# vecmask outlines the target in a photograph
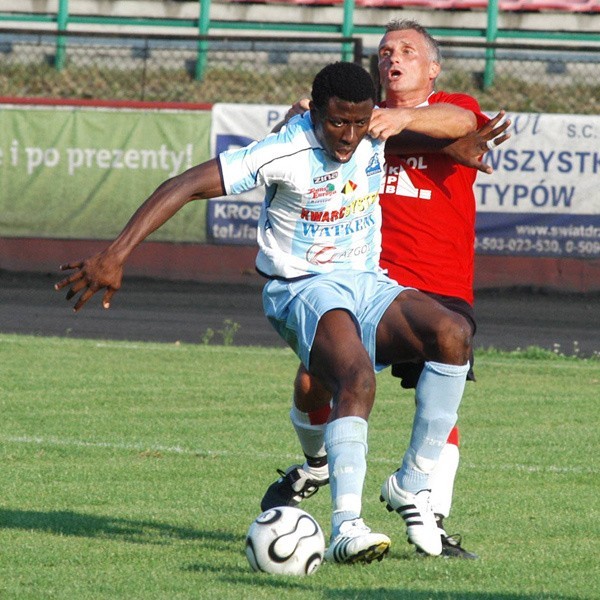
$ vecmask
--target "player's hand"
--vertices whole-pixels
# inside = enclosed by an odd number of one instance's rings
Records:
[[[401,108],[391,109],[393,108],[381,108],[373,111],[370,122],[368,134],[373,138],[385,141],[392,136],[400,134],[407,127],[409,113],[405,110]]]
[[[279,122],[271,129],[271,133],[276,133],[280,131],[283,126],[287,125],[290,119],[297,115],[301,115],[305,113],[310,107],[310,98],[302,98],[295,102],[288,110],[283,120]]]
[[[60,271],[76,270],[72,274],[55,284],[54,288],[58,291],[70,285],[66,297],[69,300],[81,292],[74,306],[74,311],[78,312],[96,292],[105,289],[101,305],[106,309],[110,308],[111,299],[121,286],[123,271],[122,265],[107,252],[105,251],[84,260],[60,265]]]
[[[505,111],[501,110],[498,114],[487,123],[477,130],[458,139],[446,147],[444,152],[453,158],[455,161],[468,167],[473,168],[490,175],[493,171],[492,167],[482,162],[483,155],[489,151],[500,145],[510,138],[510,134],[506,131],[511,123],[509,119],[504,119],[505,115]]]
[[[299,114],[301,115],[308,111],[310,107],[310,98],[302,98],[293,104],[287,112],[284,119],[284,123],[286,123],[293,117]]]

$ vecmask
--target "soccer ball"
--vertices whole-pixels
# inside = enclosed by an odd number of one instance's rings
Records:
[[[246,539],[246,555],[253,570],[270,573],[302,576],[314,573],[322,562],[325,549],[325,541],[321,527],[311,515],[296,507],[282,506],[267,510],[260,514],[250,526]]]

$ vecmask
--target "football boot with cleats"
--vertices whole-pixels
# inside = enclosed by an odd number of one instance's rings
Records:
[[[303,500],[317,493],[318,488],[328,484],[329,480],[328,475],[321,479],[316,478],[311,474],[304,470],[303,465],[291,465],[285,472],[278,469],[280,477],[269,486],[261,502],[261,510],[264,511],[279,506],[290,506],[295,507]],[[326,469],[322,470],[327,473]]]
[[[433,556],[439,556],[442,552],[442,543],[440,533],[430,502],[430,490],[421,490],[415,494],[406,491],[399,487],[395,474],[392,474],[384,483],[381,489],[380,501],[385,502],[387,510],[397,512],[403,519],[406,525],[408,541],[416,546],[420,553]]]
[[[338,534],[331,538],[330,544],[325,553],[325,561],[347,564],[360,563],[370,563],[375,560],[381,561],[388,552],[390,547],[391,541],[385,534],[373,533],[369,527],[365,525],[363,519],[358,518],[341,523]]]

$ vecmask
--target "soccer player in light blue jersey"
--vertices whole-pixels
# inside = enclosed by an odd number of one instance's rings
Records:
[[[266,191],[259,223],[257,269],[266,279],[263,294],[264,313],[280,335],[292,347],[308,371],[332,392],[333,408],[325,433],[332,503],[331,536],[325,559],[340,563],[369,562],[383,558],[391,545],[387,534],[373,532],[362,520],[362,495],[366,472],[368,419],[375,398],[375,372],[391,364],[416,359],[426,361],[418,392],[420,397],[402,483],[417,489],[424,483],[419,479],[436,461],[456,418],[469,366],[470,329],[465,319],[415,289],[401,287],[378,268],[381,245],[381,214],[378,197],[384,166],[383,142],[367,135],[376,93],[368,72],[353,63],[335,63],[324,68],[314,79],[309,114],[293,120],[279,132],[239,150],[228,151],[161,184],[138,209],[115,240],[102,251],[86,259],[61,265],[61,270],[75,270],[54,286],[58,290],[68,287],[67,301],[78,295],[73,308],[77,312],[97,291],[104,290],[102,305],[109,309],[114,294],[120,288],[125,264],[133,249],[190,201],[240,193],[264,184]],[[433,555],[441,552],[439,536],[426,533],[420,542]]]
[[[380,193],[382,212],[382,244],[381,265],[389,276],[403,285],[420,289],[449,309],[465,317],[475,332],[476,327],[473,306],[473,276],[475,209],[473,185],[477,171],[491,172],[487,165],[465,161],[465,156],[450,155],[427,146],[417,147],[411,144],[397,152],[386,149],[385,181]],[[387,99],[372,116],[369,133],[378,136],[391,125],[395,128],[400,121],[409,122],[408,129],[429,136],[436,132],[472,145],[467,155],[481,158],[483,153],[508,139],[509,120],[502,122],[503,111],[490,120],[482,113],[476,100],[468,95],[435,91],[435,84],[441,69],[441,54],[438,44],[424,28],[413,20],[390,21],[379,45],[379,78]],[[261,501],[262,510],[277,506],[296,506],[329,482],[324,436],[330,407],[322,403],[332,396],[301,364],[295,380],[290,418],[306,460],[278,471],[279,476],[267,489]],[[462,547],[460,534],[447,535],[443,519],[449,516],[452,503],[455,477],[459,462],[459,433],[456,425],[451,432],[425,488],[407,487],[401,469],[382,486],[381,497],[389,508],[404,517],[409,540],[420,554],[429,554],[418,543],[427,537],[421,533],[431,519],[420,517],[433,511],[442,545],[441,556],[470,559],[478,556]],[[422,360],[392,366],[391,373],[400,378],[402,387],[416,389],[424,364]],[[307,110],[309,99],[301,99],[289,109],[286,120]],[[398,481],[403,494],[390,494],[394,480]],[[473,360],[466,380],[474,380]]]

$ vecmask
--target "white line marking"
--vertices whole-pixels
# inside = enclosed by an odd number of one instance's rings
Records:
[[[234,452],[227,450],[197,449],[180,446],[168,446],[159,444],[99,442],[91,441],[63,439],[52,437],[26,436],[0,436],[0,442],[15,444],[44,445],[66,447],[106,448],[120,450],[142,452],[159,452],[189,456],[197,456],[248,457],[247,451]],[[461,468],[490,471],[496,470],[535,473],[562,474],[581,474],[596,475],[600,474],[600,469],[592,467],[560,466],[555,465],[539,466],[520,464],[479,464],[461,461]],[[290,460],[298,460],[298,455],[293,454],[263,453],[255,453],[254,456],[258,458],[271,459],[275,461]],[[369,461],[381,464],[398,465],[398,461],[391,459],[371,457]]]

